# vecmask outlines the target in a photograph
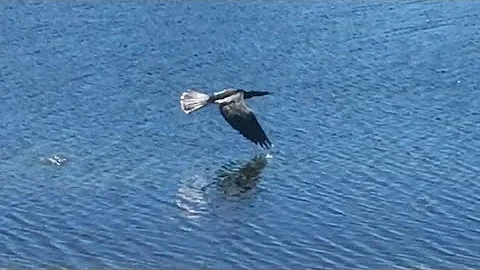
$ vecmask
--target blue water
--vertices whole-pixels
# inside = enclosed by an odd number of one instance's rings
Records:
[[[475,1],[289,2],[162,2],[158,1],[134,2],[12,1],[0,3],[0,124],[0,267],[16,267],[215,268],[478,268],[480,264],[480,144],[479,85],[480,3]],[[227,87],[270,91],[274,94],[247,101],[275,147],[267,152],[253,145],[229,126],[214,106],[186,116],[179,108],[179,95],[189,87],[210,93]],[[67,162],[48,161],[57,157],[65,158]]]

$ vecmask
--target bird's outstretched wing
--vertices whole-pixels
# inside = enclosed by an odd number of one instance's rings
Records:
[[[250,140],[256,144],[260,144],[262,148],[271,148],[271,143],[264,131],[258,122],[252,110],[243,103],[238,103],[232,102],[227,104],[221,104],[219,107],[222,115],[225,119],[234,129],[238,131],[246,138]]]

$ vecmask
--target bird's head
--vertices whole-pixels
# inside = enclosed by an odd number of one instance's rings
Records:
[[[266,91],[248,91],[240,89],[244,94],[244,99],[248,99],[254,97],[267,95],[271,94],[270,92]]]

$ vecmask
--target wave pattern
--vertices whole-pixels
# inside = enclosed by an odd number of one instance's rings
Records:
[[[150,268],[410,268],[475,268],[480,264],[479,163],[480,138],[478,133],[480,100],[478,90],[479,3],[415,1],[374,3],[216,2],[121,2],[51,2],[12,2],[0,4],[5,30],[0,41],[0,83],[3,89],[0,140],[2,155],[0,166],[0,267],[17,268]],[[177,106],[180,91],[192,87],[213,91],[228,86],[271,90],[274,95],[248,101],[275,146],[271,151],[261,152],[228,126],[214,107],[186,117]],[[65,163],[45,162],[53,157],[65,157]]]

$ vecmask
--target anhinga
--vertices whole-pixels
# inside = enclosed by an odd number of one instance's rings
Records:
[[[180,102],[182,110],[187,114],[189,114],[200,109],[209,104],[214,103],[218,104],[221,113],[224,118],[235,130],[239,131],[242,135],[256,144],[258,144],[263,148],[270,148],[272,145],[256,118],[252,110],[246,105],[244,100],[254,97],[270,94],[269,92],[261,91],[247,91],[240,89],[227,88],[210,96],[191,89],[182,93]]]

